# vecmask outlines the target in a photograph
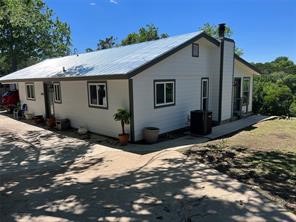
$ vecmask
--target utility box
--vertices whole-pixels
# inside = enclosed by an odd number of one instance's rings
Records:
[[[57,119],[56,122],[56,128],[59,130],[65,130],[69,128],[70,128],[70,120],[68,119]]]
[[[190,130],[192,134],[206,135],[212,132],[212,112],[199,110],[193,110],[195,111],[191,111],[190,124]]]

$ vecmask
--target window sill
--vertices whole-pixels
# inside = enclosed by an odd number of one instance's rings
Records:
[[[162,108],[166,107],[175,106],[175,103],[171,104],[167,104],[161,105],[154,105],[154,107],[155,109]]]
[[[103,109],[108,109],[108,106],[102,106],[90,105],[89,103],[89,108]]]

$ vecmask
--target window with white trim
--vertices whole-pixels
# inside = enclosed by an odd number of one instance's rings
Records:
[[[98,82],[96,83],[88,83],[88,90],[89,106],[94,107],[102,108],[106,108],[108,107],[107,98],[107,86],[106,82]]]
[[[205,78],[202,78],[201,85],[201,108],[203,111],[207,111],[208,109],[209,92],[209,79]]]
[[[250,88],[250,78],[248,77],[244,77],[243,80],[243,105],[245,105],[249,104]]]
[[[56,82],[58,83],[53,83],[54,93],[54,102],[59,103],[61,103],[62,99],[61,101],[61,90],[60,83]]]
[[[192,57],[199,57],[199,44],[193,43],[192,46]]]
[[[154,97],[155,107],[167,106],[171,105],[175,105],[175,81],[173,80],[168,80],[164,81],[155,81],[154,84],[155,84],[154,87],[155,92],[154,93]]]
[[[35,100],[35,93],[34,84],[32,83],[27,83],[25,84],[26,86],[26,91],[27,99],[30,100]]]

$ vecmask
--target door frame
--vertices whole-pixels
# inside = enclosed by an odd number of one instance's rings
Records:
[[[242,77],[234,77],[233,92],[233,106],[232,110],[233,116],[237,116],[240,117],[242,113]],[[238,111],[236,108],[238,107],[237,103],[236,105],[238,99],[239,101],[239,107]],[[236,91],[238,92],[239,96],[240,97],[235,97],[236,95]],[[239,80],[239,84],[236,85],[236,81]],[[239,87],[239,89],[236,89],[236,87]]]
[[[54,102],[52,101],[53,110],[52,111],[54,112],[51,112],[51,108],[50,105],[51,105],[49,100],[50,98],[49,94],[50,89],[49,87],[53,84],[50,82],[43,82],[44,99],[45,107],[45,117],[48,118],[53,115],[55,114],[54,109]],[[53,98],[52,96],[51,98]]]
[[[209,89],[210,85],[209,82],[209,78],[207,77],[202,77],[201,80],[201,92],[200,99],[201,97],[200,101],[201,99],[200,104],[200,110],[204,110],[203,103],[203,82],[207,82],[207,100],[206,104],[207,108],[206,106],[207,109],[204,111],[208,111],[209,107],[209,96],[210,98],[209,94],[210,90]]]

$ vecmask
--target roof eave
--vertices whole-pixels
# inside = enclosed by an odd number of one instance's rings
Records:
[[[28,82],[47,81],[70,81],[89,80],[104,80],[111,79],[109,80],[116,79],[128,79],[128,76],[125,74],[113,74],[111,75],[103,75],[89,76],[71,77],[59,77],[41,78],[33,78],[19,79],[15,79],[1,80],[0,78],[0,83],[6,83],[23,82]]]

